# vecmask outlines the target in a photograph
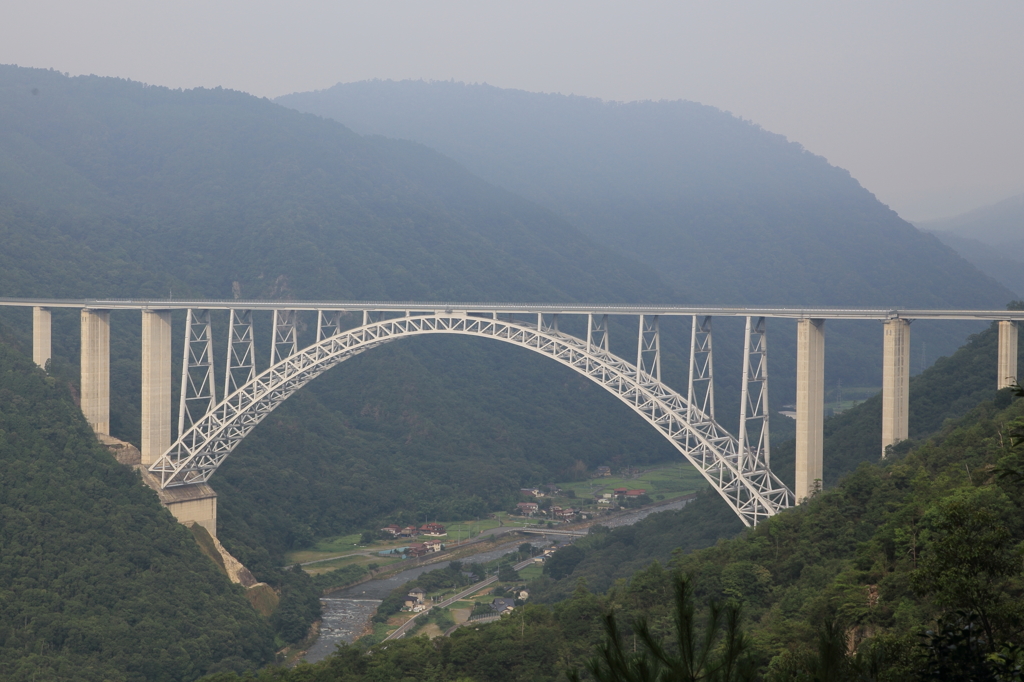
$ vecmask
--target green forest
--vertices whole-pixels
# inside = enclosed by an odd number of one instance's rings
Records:
[[[252,607],[240,587],[232,584],[200,550],[188,530],[173,519],[134,471],[120,464],[98,443],[66,388],[7,345],[0,343],[0,652],[0,678],[7,680],[125,680],[191,680],[210,671],[245,670],[274,660],[273,629]]]
[[[593,590],[589,574],[568,573],[574,580],[573,592],[553,604],[531,603],[494,624],[457,630],[448,638],[415,637],[366,648],[350,644],[319,664],[263,671],[257,679],[307,682],[334,680],[564,680],[572,671],[610,673],[610,642],[618,641],[622,669],[635,675],[598,678],[612,680],[698,679],[831,680],[1019,680],[1024,660],[1021,637],[1024,578],[1021,568],[1024,524],[1024,403],[1007,389],[911,449],[877,464],[863,463],[836,486],[794,509],[700,551],[673,553],[665,562],[655,561],[600,590]],[[615,562],[661,540],[670,526],[677,538],[700,519],[684,512],[658,514],[631,528],[595,531],[583,550],[603,554],[604,564]],[[660,678],[642,674],[641,658],[655,671],[651,647],[630,648],[637,634],[645,634],[671,661],[688,641],[694,651],[711,650],[705,666],[690,668],[705,676]],[[682,576],[689,588],[688,609],[677,610],[674,594]],[[731,656],[736,666],[727,674],[711,665]],[[615,613],[614,638],[606,634],[606,615]],[[230,672],[207,679],[218,682],[240,679]],[[555,554],[582,551],[575,545]],[[679,623],[689,623],[680,641]]]

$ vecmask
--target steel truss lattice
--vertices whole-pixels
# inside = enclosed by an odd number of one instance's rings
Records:
[[[498,320],[490,315],[441,313],[416,314],[376,321],[326,337],[304,349],[288,355],[224,398],[186,431],[150,469],[161,481],[162,488],[205,482],[249,432],[288,397],[327,370],[364,351],[397,339],[426,334],[457,334],[495,339],[523,347],[555,360],[598,383],[653,425],[713,486],[747,526],[794,504],[792,492],[757,458],[741,457],[738,441],[711,418],[692,407],[682,396],[657,380],[638,381],[638,368],[607,351],[607,319],[596,325],[592,319],[586,341],[556,331],[543,325]]]

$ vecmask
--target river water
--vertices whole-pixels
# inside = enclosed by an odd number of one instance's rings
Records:
[[[448,566],[450,562],[440,562],[408,569],[385,579],[369,581],[321,598],[323,614],[319,637],[303,658],[312,663],[321,660],[332,653],[340,642],[352,643],[366,629],[379,603],[394,589],[414,579],[423,573]],[[682,508],[689,500],[679,500],[620,515],[601,524],[610,527],[617,527],[634,524],[652,513]],[[460,560],[463,564],[490,562],[518,549],[510,547],[505,547],[465,557]],[[565,537],[551,536],[551,540],[533,540],[535,546],[548,546],[552,540],[564,541]]]

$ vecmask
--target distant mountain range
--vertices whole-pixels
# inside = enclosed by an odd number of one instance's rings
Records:
[[[1015,293],[986,275],[932,235],[917,230],[874,197],[846,172],[797,144],[713,107],[682,101],[616,103],[581,97],[531,93],[463,83],[377,80],[335,85],[327,90],[280,96],[277,103],[334,119],[360,133],[413,140],[443,152],[483,178],[544,205],[594,239],[646,264],[690,303],[723,304],[1002,308]],[[826,368],[828,386],[878,386],[881,373],[881,332],[872,324],[829,323]],[[917,323],[914,329],[914,372],[953,352],[978,325]],[[776,400],[793,401],[791,384],[795,371],[795,332],[789,323],[772,321],[771,351]],[[723,367],[738,367],[740,348],[724,337],[717,350]],[[742,333],[724,320],[715,323],[734,339]],[[723,382],[734,379],[722,371]]]
[[[1024,298],[1024,194],[988,206],[982,207],[954,217],[915,223],[920,229],[933,233],[946,244],[955,249],[979,269],[1006,286]]]

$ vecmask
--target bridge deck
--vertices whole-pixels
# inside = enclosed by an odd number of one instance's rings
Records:
[[[904,319],[979,320],[1007,320],[1024,321],[1024,311],[943,309],[897,309],[711,306],[565,304],[551,303],[442,302],[328,301],[203,300],[78,299],[14,298],[0,298],[0,306],[60,308],[86,308],[98,310],[181,310],[185,309],[310,310],[394,312],[440,312],[462,314],[496,313],[507,314],[623,315],[769,317],[773,318],[875,320]]]

